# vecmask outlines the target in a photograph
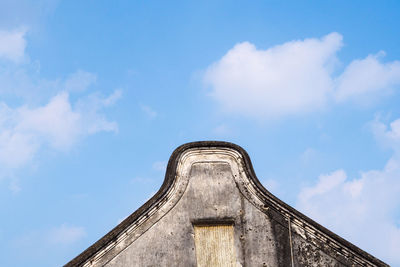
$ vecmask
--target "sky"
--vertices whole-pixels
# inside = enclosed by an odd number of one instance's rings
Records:
[[[258,178],[268,190],[284,201],[357,246],[393,266],[400,266],[400,32],[400,1],[106,1],[0,0],[0,255],[3,266],[61,266],[95,242],[149,199],[161,186],[169,157],[175,148],[187,142],[205,140],[222,140],[241,145],[249,154]]]

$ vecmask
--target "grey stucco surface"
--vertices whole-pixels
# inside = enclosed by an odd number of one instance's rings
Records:
[[[197,163],[191,168],[188,186],[182,197],[174,208],[133,243],[104,266],[114,267],[125,266],[182,266],[196,266],[196,260],[194,239],[193,224],[206,220],[217,224],[232,220],[234,227],[234,238],[237,266],[291,266],[291,261],[289,239],[289,229],[255,207],[240,192],[232,176],[230,165],[223,163]],[[328,255],[306,239],[297,234],[293,234],[294,266],[347,266],[338,260]]]
[[[283,246],[274,234],[273,225],[267,215],[261,212],[248,202],[237,188],[229,165],[222,163],[198,163],[192,168],[187,189],[180,200],[174,208],[138,239],[106,265],[111,267],[124,266],[172,266],[196,266],[195,245],[193,235],[193,223],[206,219],[216,223],[232,219],[234,226],[234,243],[238,261],[237,266],[290,266],[290,257],[277,257],[281,254],[285,255],[289,252],[288,241],[288,235],[283,233],[278,237],[284,239]]]
[[[158,193],[146,204],[86,251],[65,266],[107,266],[111,267],[130,266],[196,266],[196,250],[194,238],[194,224],[232,224],[234,229],[234,241],[236,266],[387,266],[386,264],[342,239],[282,202],[264,189],[252,173],[252,169],[248,162],[247,154],[236,147],[225,148],[223,143],[220,148],[215,146],[191,147],[192,152],[182,149],[170,161],[166,180]]]

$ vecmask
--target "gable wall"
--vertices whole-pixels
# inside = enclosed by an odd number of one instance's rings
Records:
[[[81,262],[78,266],[197,266],[194,225],[231,225],[233,229],[233,243],[230,237],[234,249],[228,249],[229,253],[233,251],[234,266],[384,266],[388,266],[322,227],[273,196],[263,188],[255,177],[245,152],[227,147],[194,147],[172,155],[165,182],[158,193],[148,202],[103,238],[68,264],[68,266],[76,266],[74,262]]]

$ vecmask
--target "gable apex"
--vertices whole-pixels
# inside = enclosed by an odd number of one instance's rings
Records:
[[[239,146],[228,142],[210,141],[183,144],[173,152],[169,160],[163,184],[157,193],[148,201],[102,238],[64,266],[151,266],[151,262],[159,266],[196,266],[196,254],[200,249],[193,238],[196,225],[210,224],[217,225],[232,225],[232,237],[235,256],[237,266],[254,266],[263,263],[273,266],[389,266],[381,261],[330,231],[274,196],[257,179],[247,152]],[[176,250],[171,250],[172,245]]]

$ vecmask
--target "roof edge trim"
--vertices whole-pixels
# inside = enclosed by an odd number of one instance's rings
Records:
[[[65,267],[80,266],[84,265],[100,251],[116,240],[121,233],[136,221],[167,194],[174,183],[178,163],[181,155],[187,150],[197,148],[229,148],[235,150],[240,153],[243,158],[244,170],[251,181],[254,185],[258,195],[271,205],[275,210],[291,220],[292,222],[305,223],[327,237],[341,247],[345,248],[353,257],[360,258],[360,256],[374,265],[383,266],[388,266],[388,265],[339,236],[329,230],[282,201],[267,190],[259,181],[254,171],[250,158],[245,150],[241,147],[233,143],[220,141],[198,141],[184,144],[175,149],[168,162],[164,181],[157,193],[144,204],[104,236],[80,254],[65,265]]]

